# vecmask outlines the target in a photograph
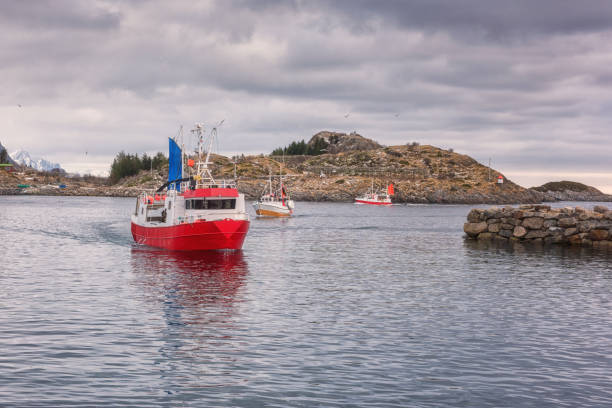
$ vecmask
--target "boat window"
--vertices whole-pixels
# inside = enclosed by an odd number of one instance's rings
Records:
[[[235,205],[236,201],[235,199],[225,199],[227,200],[222,200],[223,202],[223,209],[235,209]]]
[[[208,209],[221,209],[222,207],[222,201],[224,200],[207,200],[207,205]]]
[[[209,199],[211,200],[207,200],[207,208],[210,209],[235,209],[236,204],[236,200],[234,199]]]
[[[236,199],[206,199],[208,200],[200,199],[189,199],[185,201],[185,208],[188,210],[202,210],[209,209],[207,210],[230,209],[236,209]]]
[[[202,209],[206,209],[205,202],[205,200],[203,199],[193,199],[192,202],[192,209],[200,210]]]

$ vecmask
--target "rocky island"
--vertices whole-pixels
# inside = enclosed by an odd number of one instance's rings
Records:
[[[612,195],[606,194],[595,188],[581,183],[569,181],[561,181],[557,182],[550,182],[538,187],[531,188],[533,190],[538,191],[543,193],[551,198],[549,201],[589,201],[612,202]]]
[[[395,187],[394,203],[489,203],[493,204],[538,203],[559,199],[548,190],[522,188],[510,180],[502,173],[481,164],[469,156],[456,153],[451,149],[443,149],[414,142],[403,145],[385,146],[354,132],[348,134],[324,131],[316,134],[307,142],[295,142],[286,148],[278,148],[270,155],[236,156],[232,158],[213,154],[213,172],[216,177],[237,177],[239,189],[251,199],[259,196],[270,173],[277,174],[281,170],[286,175],[285,183],[295,201],[323,201],[352,202],[355,197],[369,190],[373,181],[376,188],[381,188],[391,182]],[[36,173],[27,168],[10,173],[0,170],[0,194],[43,194],[121,196],[136,196],[142,189],[158,187],[166,181],[167,167],[161,167],[153,171],[143,170],[136,174],[116,180],[114,184],[99,178],[75,178],[60,174]],[[288,154],[292,147],[311,154]]]

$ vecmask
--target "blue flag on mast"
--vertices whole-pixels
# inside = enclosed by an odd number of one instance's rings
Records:
[[[181,149],[173,139],[169,137],[169,161],[168,182],[182,178],[182,153]],[[173,183],[168,186],[168,190],[174,189],[180,192],[180,182],[176,182],[178,183]]]

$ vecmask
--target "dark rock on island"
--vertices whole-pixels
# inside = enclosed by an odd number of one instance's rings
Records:
[[[550,182],[538,187],[531,188],[532,190],[540,192],[546,195],[548,201],[587,201],[612,202],[612,195],[606,194],[595,188],[581,183],[570,181],[560,181],[558,182]]]

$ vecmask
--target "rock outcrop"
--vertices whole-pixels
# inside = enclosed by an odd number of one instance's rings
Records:
[[[586,210],[580,207],[552,208],[546,205],[522,205],[518,207],[494,207],[487,209],[472,209],[466,218],[468,222],[464,224],[464,231],[468,238],[482,240],[500,240],[504,241],[591,246],[612,249],[612,210],[603,206],[595,206],[593,210]]]
[[[15,161],[13,160],[4,146],[0,142],[0,163],[6,163],[16,165]]]
[[[581,183],[569,181],[562,181],[558,182],[550,182],[538,187],[531,188],[531,190],[537,191],[543,193],[548,197],[548,201],[589,201],[612,202],[612,195],[606,194],[595,188]]]
[[[349,134],[336,132],[322,131],[312,136],[307,145],[314,146],[318,139],[323,139],[328,144],[327,149],[328,153],[334,154],[351,151],[362,151],[378,149],[382,147],[382,146],[373,140],[364,137],[354,132]]]

